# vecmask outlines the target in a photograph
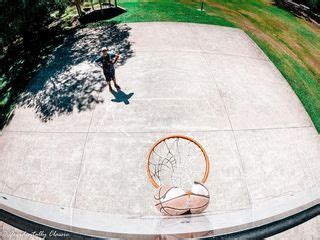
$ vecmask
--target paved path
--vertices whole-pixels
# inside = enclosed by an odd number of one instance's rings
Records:
[[[92,29],[83,29],[56,50],[47,65],[38,72],[29,88],[23,96],[11,122],[0,135],[0,191],[7,200],[0,198],[0,205],[28,218],[64,228],[71,225],[73,230],[97,235],[107,232],[131,234],[148,234],[190,232],[205,234],[211,229],[217,234],[244,229],[270,222],[302,210],[320,202],[320,139],[308,115],[287,82],[254,42],[241,30],[216,26],[180,23],[139,23]],[[145,171],[145,159],[150,147],[156,140],[173,133],[188,135],[198,140],[206,149],[211,161],[211,173],[207,185],[211,193],[212,201],[206,213],[198,218],[192,218],[190,225],[182,219],[165,219],[158,215],[153,206],[153,191]],[[91,62],[102,45],[110,45],[120,51],[123,57],[117,69],[117,79],[123,90],[113,95],[107,91],[100,70]]]

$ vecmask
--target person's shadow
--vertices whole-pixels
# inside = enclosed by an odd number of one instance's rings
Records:
[[[120,103],[122,102],[126,104],[127,106],[130,102],[129,103],[129,99],[135,94],[132,92],[128,94],[127,94],[124,92],[119,88],[119,89],[116,90],[118,91],[114,91],[114,90],[110,93],[112,93],[114,97],[115,98],[110,101]]]

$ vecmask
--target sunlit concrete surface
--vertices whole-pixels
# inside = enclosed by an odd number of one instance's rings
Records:
[[[28,88],[22,96],[11,122],[3,131],[0,138],[0,189],[7,200],[0,199],[0,204],[10,210],[19,209],[18,213],[40,222],[45,218],[52,225],[72,226],[79,232],[86,227],[88,234],[109,233],[144,234],[205,232],[219,234],[246,229],[283,218],[320,202],[320,145],[319,136],[301,103],[284,78],[254,42],[242,30],[215,26],[181,23],[133,23],[92,29],[81,29],[54,52],[48,63],[39,70]],[[170,219],[170,227],[164,223],[141,227],[136,227],[144,224],[145,218],[162,219],[153,206],[153,189],[146,175],[146,156],[153,143],[160,138],[175,133],[190,136],[200,142],[208,153],[211,163],[211,172],[206,185],[210,191],[212,200],[206,212],[202,215],[204,223],[199,227],[195,224],[181,226],[181,220]],[[99,68],[92,63],[102,46],[108,46],[119,51],[122,57],[116,70],[116,76],[122,90],[113,94],[108,91]],[[61,217],[54,209],[61,207],[66,210]],[[47,217],[38,209],[51,209]],[[104,223],[96,223],[91,219],[103,219]]]

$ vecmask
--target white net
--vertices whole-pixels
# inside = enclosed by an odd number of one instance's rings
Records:
[[[158,185],[172,185],[178,187],[180,187],[185,190],[190,190],[192,185],[194,181],[201,181],[205,173],[206,165],[205,158],[200,148],[196,144],[191,141],[187,139],[177,137],[173,138],[165,139],[152,150],[149,162],[149,167],[151,175]]]

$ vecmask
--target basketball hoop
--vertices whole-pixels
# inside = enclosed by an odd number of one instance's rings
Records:
[[[161,139],[153,145],[147,157],[147,174],[151,183],[156,190],[155,198],[157,202],[156,206],[164,215],[179,215],[187,212],[196,213],[202,212],[208,205],[209,201],[209,193],[203,184],[205,183],[209,175],[210,164],[208,156],[203,147],[196,141],[190,137],[179,135],[173,135]]]

